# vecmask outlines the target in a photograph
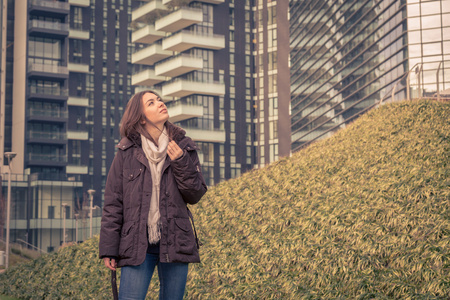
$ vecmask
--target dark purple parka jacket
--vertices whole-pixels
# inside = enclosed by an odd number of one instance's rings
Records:
[[[105,188],[105,198],[101,226],[99,248],[99,257],[114,257],[118,259],[118,267],[142,264],[145,259],[148,245],[147,224],[152,188],[152,181],[148,161],[142,149],[140,135],[137,134],[129,138],[123,138],[117,146],[118,150],[109,171]],[[181,157],[173,161],[167,156],[166,160],[163,166],[160,190],[161,237],[160,244],[160,262],[176,262],[195,263],[200,262],[197,239],[190,221],[190,214],[186,204],[196,204],[206,192],[207,188],[202,174],[195,143],[190,138],[185,136],[185,131],[178,127],[167,122],[172,138],[184,152]]]

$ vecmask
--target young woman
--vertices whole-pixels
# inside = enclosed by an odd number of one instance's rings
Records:
[[[121,123],[120,131],[122,138],[117,146],[118,150],[110,168],[105,188],[105,197],[101,227],[99,249],[99,255],[107,268],[115,271],[117,267],[122,267],[119,292],[119,299],[145,299],[153,272],[157,265],[160,282],[160,299],[182,299],[185,289],[189,263],[199,263],[198,243],[195,231],[191,225],[191,215],[186,204],[196,204],[205,193],[207,189],[201,170],[195,144],[189,137],[185,136],[184,130],[168,122],[169,117],[166,106],[155,91],[144,91],[134,95],[127,104]]]

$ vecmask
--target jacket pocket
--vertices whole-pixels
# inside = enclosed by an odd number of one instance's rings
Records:
[[[119,251],[119,258],[129,258],[132,256],[134,245],[134,228],[135,222],[126,222],[122,227],[120,240]]]
[[[189,219],[185,218],[175,218],[174,220],[176,225],[175,228],[175,251],[178,253],[190,255],[194,253],[196,247],[195,240],[192,230],[192,227]]]
[[[138,169],[125,169],[123,172],[123,178],[127,181],[132,181],[136,179],[141,173],[142,169],[140,168]]]

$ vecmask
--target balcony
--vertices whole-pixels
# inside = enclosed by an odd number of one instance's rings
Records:
[[[35,0],[31,0],[29,3],[29,13],[32,14],[40,14],[40,15],[44,14],[50,16],[57,16],[55,17],[67,15],[70,13],[70,4],[66,2],[54,1]]]
[[[78,131],[68,130],[67,133],[67,139],[70,140],[88,140],[89,138],[89,133],[86,131]]]
[[[225,94],[225,86],[223,83],[213,82],[200,82],[196,81],[184,80],[180,79],[163,85],[162,90],[162,96],[185,97],[194,94],[206,95],[213,96],[220,96]]]
[[[161,0],[155,0],[143,5],[132,11],[132,21],[145,22],[149,19],[157,16],[159,12],[168,10],[166,6],[162,4]]]
[[[89,99],[86,97],[81,97],[69,96],[67,103],[70,106],[75,106],[88,107],[89,105]]]
[[[179,122],[185,120],[196,117],[200,117],[203,116],[203,106],[201,105],[194,105],[190,104],[180,103],[178,101],[174,103],[169,105],[168,104],[169,117],[170,115],[169,121],[173,123],[175,122]]]
[[[160,19],[155,22],[155,30],[162,31],[171,32],[175,32],[185,28],[191,25],[202,22],[203,18],[203,13],[201,9],[187,7],[183,7],[178,10]]]
[[[66,144],[67,142],[67,134],[64,132],[51,132],[39,131],[29,130],[27,133],[28,143],[36,143],[57,144]]]
[[[66,122],[68,117],[68,111],[66,110],[43,109],[41,109],[29,108],[28,113],[28,119],[29,121],[34,120],[45,121],[62,122]]]
[[[88,166],[69,165],[68,165],[66,167],[66,173],[69,174],[88,174]]]
[[[35,20],[30,20],[29,23],[29,34],[33,36],[52,37],[59,38],[63,37],[68,36],[69,32],[69,25],[66,23],[53,22],[49,21]]]
[[[221,4],[225,2],[225,0],[191,0],[190,2],[196,1],[199,2],[207,3],[212,4]],[[162,0],[162,2],[164,5],[173,4],[174,0]]]
[[[31,77],[44,78],[59,79],[63,80],[68,78],[68,69],[66,66],[62,66],[53,64],[45,64],[29,62],[28,65],[28,76]]]
[[[90,38],[90,32],[87,30],[82,30],[70,28],[69,33],[69,38],[74,39],[85,40],[89,40]]]
[[[165,36],[165,32],[155,30],[154,25],[148,25],[144,27],[137,30],[132,33],[132,43],[136,43],[151,44],[161,39]]]
[[[215,130],[202,129],[194,128],[184,128],[186,132],[186,135],[193,139],[195,141],[206,142],[221,143],[225,143],[226,139],[225,131]]]
[[[71,62],[68,64],[68,68],[69,72],[80,73],[89,73],[89,65],[87,64],[75,63]]]
[[[67,155],[51,154],[40,154],[30,153],[27,155],[27,159],[28,165],[47,166],[65,166],[67,163]]]
[[[161,45],[157,44],[155,44],[140,50],[132,54],[132,63],[135,64],[152,65],[157,62],[165,58],[169,57],[173,55],[172,51],[163,50]]]
[[[69,0],[68,3],[73,6],[88,7],[90,6],[90,0]]]
[[[47,99],[64,101],[67,100],[68,94],[68,90],[66,89],[61,88],[60,86],[50,87],[34,86],[32,86],[28,88],[28,98],[31,99]]]
[[[207,49],[216,50],[223,49],[225,46],[225,37],[222,35],[197,33],[188,31],[182,31],[164,39],[162,42],[162,49],[167,50],[182,52],[191,48],[203,48]]]
[[[166,77],[162,76],[157,76],[155,75],[155,71],[152,69],[147,69],[145,70],[140,72],[132,75],[132,85],[152,86],[166,80]]]
[[[155,92],[162,97],[162,93],[161,89],[160,89],[153,87],[149,88],[148,86],[136,86],[135,89],[135,93],[151,90]],[[173,97],[164,97],[163,100],[166,104],[167,103],[174,100]]]
[[[201,69],[203,66],[203,59],[200,57],[196,57],[188,55],[180,55],[175,57],[158,64],[155,67],[155,74],[163,76],[176,77],[181,75],[192,71]]]

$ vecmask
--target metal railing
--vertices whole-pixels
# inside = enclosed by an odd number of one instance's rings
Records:
[[[67,110],[49,109],[39,109],[31,108],[30,107],[28,116],[52,117],[57,118],[67,118],[68,116],[68,112]]]
[[[52,30],[65,31],[69,31],[69,24],[65,23],[54,22],[39,20],[30,20],[29,23],[30,28],[48,29]]]
[[[61,9],[68,10],[70,10],[70,4],[66,2],[56,1],[48,1],[36,0],[32,0],[31,2],[30,0],[30,5],[33,6],[44,7]]]

